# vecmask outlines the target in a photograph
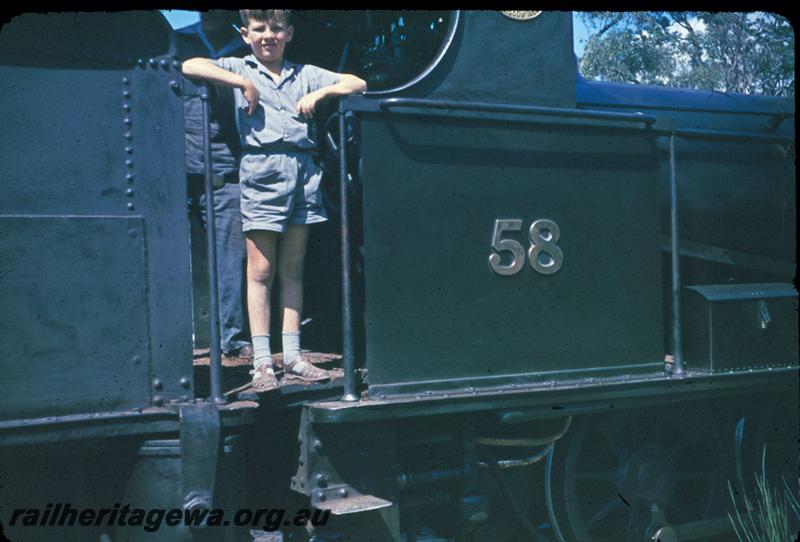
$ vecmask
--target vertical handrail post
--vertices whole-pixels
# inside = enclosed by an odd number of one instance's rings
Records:
[[[204,163],[205,208],[207,243],[210,306],[209,311],[210,339],[210,379],[211,397],[215,403],[226,403],[221,388],[221,363],[219,317],[219,300],[217,270],[217,261],[214,196],[212,178],[210,128],[209,123],[209,100],[208,86],[204,85],[200,95],[203,106]]]
[[[679,375],[684,375],[682,346],[681,293],[679,240],[679,231],[678,196],[675,161],[675,135],[674,131],[670,134],[669,143],[670,165],[670,224],[671,246],[672,294],[673,344],[674,369],[672,374]]]
[[[342,98],[338,103],[339,126],[340,203],[341,239],[342,279],[342,301],[344,390],[341,401],[354,402],[359,400],[357,393],[357,375],[355,369],[355,360],[353,348],[353,335],[351,285],[349,220],[348,215],[347,182],[347,155],[346,148],[347,142],[345,113]]]

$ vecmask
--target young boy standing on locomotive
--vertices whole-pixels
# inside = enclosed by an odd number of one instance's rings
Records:
[[[239,31],[253,53],[242,58],[227,57],[216,60],[193,58],[183,63],[183,75],[234,88],[237,111],[237,122],[242,144],[242,156],[240,164],[241,208],[247,247],[247,297],[254,356],[253,385],[256,391],[265,391],[276,387],[270,344],[270,305],[273,277],[277,274],[281,295],[284,371],[310,381],[325,380],[329,375],[303,358],[300,353],[300,327],[303,296],[303,267],[310,224],[328,220],[320,190],[321,171],[311,156],[316,144],[309,137],[309,126],[306,120],[312,117],[318,103],[327,98],[363,92],[367,83],[352,75],[335,73],[315,66],[295,64],[284,59],[286,45],[292,40],[294,30],[288,10],[240,10],[243,25]]]

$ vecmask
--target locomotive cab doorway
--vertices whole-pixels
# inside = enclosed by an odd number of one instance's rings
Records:
[[[380,93],[404,88],[425,77],[438,63],[452,42],[458,22],[458,12],[445,11],[335,10],[296,10],[291,15],[296,35],[287,51],[287,58],[293,61],[311,64],[342,73],[351,73],[367,80],[369,93]],[[315,352],[342,354],[342,274],[338,131],[336,100],[329,100],[319,105],[310,127],[310,132],[317,145],[314,158],[323,169],[322,189],[329,220],[311,228],[306,257],[302,330],[304,347]],[[351,200],[350,226],[353,262],[354,301],[357,329],[363,329],[360,307],[363,303],[359,282],[363,280],[360,198],[360,179],[358,174],[357,131],[352,122],[347,122],[348,196]],[[209,301],[207,244],[202,224],[195,218],[191,223],[194,330],[195,349],[206,349],[209,344]],[[280,318],[272,318],[272,337],[281,337]],[[275,280],[272,314],[278,314],[279,286]]]

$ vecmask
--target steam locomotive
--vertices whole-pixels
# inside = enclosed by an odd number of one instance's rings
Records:
[[[328,541],[725,540],[731,537],[729,489],[748,495],[762,460],[771,479],[797,492],[798,383],[794,103],[788,99],[585,81],[576,69],[570,14],[561,12],[374,12],[310,12],[298,17],[297,59],[365,76],[371,91],[342,99],[316,122],[332,221],[317,229],[309,247],[305,339],[315,351],[341,354],[342,377],[327,384],[290,384],[258,397],[244,387],[225,393],[241,375],[213,355],[208,367],[193,362],[193,300],[183,152],[182,83],[172,30],[157,12],[26,14],[13,19],[0,33],[3,117],[0,139],[4,168],[0,206],[0,352],[0,520],[10,540],[257,540],[269,535],[262,525],[180,525],[147,530],[106,521],[70,526],[24,521],[26,510],[123,508],[197,510],[311,507],[330,514],[326,525],[283,523],[271,539]]]

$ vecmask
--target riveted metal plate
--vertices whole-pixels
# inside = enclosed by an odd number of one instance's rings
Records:
[[[663,360],[660,238],[657,210],[656,158],[653,140],[634,129],[626,130],[597,121],[583,127],[549,124],[519,116],[512,122],[487,115],[479,119],[455,110],[450,118],[392,112],[379,115],[362,112],[365,319],[366,353],[371,398],[433,390],[462,390],[473,387],[579,377],[594,371],[608,375],[652,370]],[[551,229],[550,256],[560,262],[555,273],[545,274],[528,262],[533,255],[530,228],[545,218],[559,227]],[[512,257],[518,257],[518,271],[505,277],[492,270],[490,256],[497,252],[510,268]],[[492,235],[502,221],[516,225],[500,235]],[[517,244],[522,250],[512,251],[502,244]]]
[[[0,216],[0,296],[3,306],[0,316],[0,355],[4,368],[0,386],[0,415],[4,419],[135,408],[149,405],[150,370],[147,327],[146,276],[144,228],[142,217],[14,216]]]

